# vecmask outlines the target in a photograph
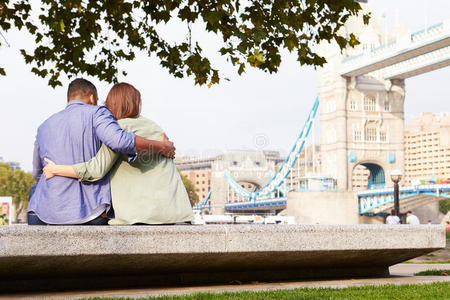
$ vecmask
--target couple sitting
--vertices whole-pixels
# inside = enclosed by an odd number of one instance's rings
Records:
[[[175,150],[173,143],[169,141],[160,127],[152,121],[141,116],[141,94],[131,84],[120,83],[113,86],[108,95],[104,106],[97,106],[97,90],[91,82],[83,79],[77,79],[69,84],[67,107],[49,118],[39,127],[35,144],[33,164],[33,176],[38,184],[28,206],[28,225],[68,224],[104,225],[108,224],[168,224],[193,221],[193,214],[187,193],[173,161]]]

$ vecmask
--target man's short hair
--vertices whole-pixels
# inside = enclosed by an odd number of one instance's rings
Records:
[[[412,211],[408,210],[410,211],[407,211],[407,213],[412,214]]]
[[[97,94],[97,90],[94,84],[87,80],[82,78],[78,78],[74,80],[69,84],[67,95],[67,100],[74,100],[78,98],[81,99],[86,99],[88,96],[92,94],[96,103],[98,98]]]

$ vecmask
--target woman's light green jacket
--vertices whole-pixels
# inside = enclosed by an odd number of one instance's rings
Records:
[[[99,180],[110,172],[112,204],[115,212],[115,219],[110,220],[109,225],[116,225],[141,223],[152,224],[165,224],[192,221],[194,217],[187,193],[180,176],[172,159],[166,158],[159,154],[147,155],[140,155],[133,163],[128,163],[126,157],[113,151],[103,144],[96,156],[87,162],[73,165],[74,170],[85,184]],[[163,130],[153,121],[141,116],[135,119],[129,118],[117,121],[123,130],[133,132],[137,135],[152,140],[159,140]]]

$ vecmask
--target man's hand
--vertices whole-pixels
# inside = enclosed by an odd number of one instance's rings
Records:
[[[174,159],[175,157],[175,152],[176,148],[174,146],[173,142],[170,142],[165,132],[163,132],[160,137],[160,141],[163,143],[164,143],[163,149],[161,152],[162,155],[166,157]]]
[[[146,154],[153,154],[160,153],[164,156],[168,158],[175,158],[175,148],[173,142],[167,140],[167,138],[164,133],[160,136],[160,140],[148,140],[139,136],[136,136],[135,145],[139,155]]]
[[[47,164],[43,169],[43,173],[45,177],[46,180],[48,180],[56,175],[56,165],[54,162],[47,158],[44,158],[44,159]]]
[[[175,157],[175,152],[176,148],[174,147],[174,143],[170,141],[166,140],[164,141],[160,141],[161,145],[162,143],[162,148],[160,152],[162,155],[168,158],[174,159]]]

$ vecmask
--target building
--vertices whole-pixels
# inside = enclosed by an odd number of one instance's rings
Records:
[[[301,152],[292,170],[286,179],[285,184],[290,190],[294,190],[299,188],[299,183],[301,178],[320,176],[322,175],[321,168],[320,145],[309,145],[304,147]],[[277,169],[281,166],[283,162],[276,164]]]
[[[433,182],[438,182],[445,179],[450,179],[450,113],[433,113],[428,112],[422,113],[420,117],[412,119],[405,129],[405,184],[423,184]]]
[[[20,163],[18,162],[12,162],[4,161],[3,157],[0,156],[0,163],[4,163],[9,165],[13,171],[16,170],[21,170]]]
[[[187,176],[188,179],[194,184],[195,188],[200,200],[201,201],[206,198],[211,188],[211,176],[212,172],[211,167],[212,162],[216,159],[215,157],[211,158],[184,157],[183,157],[175,159],[175,163],[183,175]]]
[[[18,162],[7,162],[13,171],[14,170],[21,170],[20,163]]]
[[[228,151],[227,153],[213,157],[206,158],[190,157],[181,157],[175,159],[175,163],[183,175],[184,175],[194,184],[196,191],[199,196],[200,201],[206,199],[210,190],[212,190],[213,163],[223,161],[231,155],[234,155],[237,161],[240,156],[244,157],[253,151],[239,150],[234,151]],[[281,164],[284,160],[278,151],[263,151],[262,154],[265,159],[269,162],[273,162],[275,164]],[[244,181],[237,181],[245,190],[254,191],[260,188],[260,186],[254,182]],[[238,198],[229,190],[227,199],[233,202],[243,200]],[[258,168],[258,165],[254,166]]]

